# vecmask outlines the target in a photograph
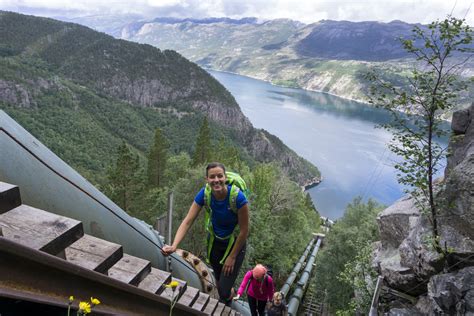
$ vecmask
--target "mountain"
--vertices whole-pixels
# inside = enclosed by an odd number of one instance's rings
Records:
[[[325,58],[323,59],[340,60],[379,61],[386,61],[392,59],[405,58],[409,56],[399,43],[398,37],[406,38],[410,36],[413,25],[398,21],[388,23],[370,22],[362,22],[332,21],[328,20],[313,24],[306,27],[302,32],[305,36],[301,39],[293,42],[295,51],[302,57]]]
[[[123,25],[121,38],[152,45],[164,49],[174,49],[187,58],[206,68],[237,73],[270,82],[274,84],[330,93],[342,97],[367,102],[367,92],[369,84],[364,78],[364,74],[370,69],[377,68],[385,79],[397,83],[404,82],[403,74],[412,69],[415,61],[408,56],[401,46],[398,37],[408,38],[414,25],[399,21],[393,21],[389,23],[336,21],[326,20],[307,25],[287,19],[281,19],[259,22],[251,20],[247,23],[228,23],[218,20],[207,20],[173,19],[170,23],[165,19],[157,19]],[[462,75],[468,77],[474,73],[474,61],[469,61],[464,68]],[[461,104],[468,105],[474,92],[471,88],[469,94],[464,95]]]
[[[153,137],[155,129],[160,127],[169,139],[173,152],[192,151],[199,126],[204,116],[209,117],[214,140],[222,138],[240,148],[242,156],[251,162],[264,162],[277,161],[292,179],[302,184],[306,180],[319,175],[318,170],[307,161],[298,156],[277,138],[262,130],[255,129],[241,111],[231,94],[204,70],[175,52],[121,40],[76,24],[0,11],[0,33],[2,40],[0,47],[0,106],[67,162],[90,178],[94,178],[96,173],[104,173],[122,139],[126,140],[137,152],[145,153]]]

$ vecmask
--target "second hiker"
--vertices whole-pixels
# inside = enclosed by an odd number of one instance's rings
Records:
[[[246,273],[238,290],[237,295],[234,299],[235,300],[239,299],[242,294],[246,291],[250,310],[252,316],[264,316],[266,305],[273,299],[274,289],[274,285],[272,277],[267,273],[267,269],[261,264],[257,264],[254,268]]]

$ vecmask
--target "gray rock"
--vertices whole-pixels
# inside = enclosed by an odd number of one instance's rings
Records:
[[[394,204],[387,208],[378,215],[377,220],[381,240],[384,247],[392,246],[397,248],[408,235],[412,225],[409,223],[421,215],[415,206],[413,199],[407,195],[395,202]]]
[[[433,234],[431,222],[424,215],[418,217],[415,219],[408,236],[402,243],[399,248],[400,256],[400,261],[402,266],[410,267],[416,275],[424,280],[426,280],[432,275],[442,270],[444,261],[442,256],[433,249]]]
[[[425,315],[419,312],[414,308],[393,308],[385,315],[390,316],[422,316]]]
[[[458,268],[469,265],[474,265],[474,258],[468,261],[464,260],[474,253],[474,126],[473,122],[474,104],[467,110],[459,111],[456,117],[457,120],[462,120],[459,115],[464,114],[469,119],[464,135],[458,135],[451,138],[450,143],[450,149],[451,155],[448,159],[448,165],[445,171],[445,187],[441,195],[443,199],[439,212],[438,221],[439,233],[441,238],[440,243],[442,247],[446,247],[452,253],[449,257],[451,265],[457,261],[461,263]],[[466,111],[470,113],[470,115],[466,115]]]
[[[455,272],[433,276],[428,285],[428,295],[434,300],[444,313],[451,315],[474,315],[474,267],[468,267]]]
[[[447,251],[444,256],[433,250],[433,227],[428,217],[419,213],[410,197],[405,197],[383,211],[377,218],[381,239],[374,254],[374,263],[389,286],[395,289],[412,295],[427,294],[421,296],[415,306],[400,306],[397,299],[388,302],[388,315],[474,315],[474,126],[473,122],[474,104],[467,110],[458,112],[453,119],[453,129],[456,134],[450,138],[450,154],[448,158],[444,183],[436,185],[437,216],[438,232],[441,247]],[[447,266],[461,270],[452,273],[441,274]]]
[[[375,243],[376,248],[374,252],[375,256],[372,264],[377,268],[381,276],[383,276],[385,281],[389,287],[412,294],[417,295],[426,292],[426,285],[420,284],[424,282],[416,276],[411,268],[400,264],[400,254],[398,249],[393,247],[383,248],[382,243]]]
[[[456,134],[465,134],[471,118],[470,117],[471,112],[467,109],[463,109],[455,112],[453,114],[451,127],[452,131]]]
[[[458,117],[463,114],[466,115],[464,111],[468,111],[470,114],[464,119],[469,120],[465,129],[465,132],[459,135],[452,135],[450,139],[449,146],[449,154],[447,162],[447,166],[445,170],[445,177],[447,178],[452,170],[465,159],[468,155],[472,155],[473,150],[474,146],[474,102],[469,109],[456,112],[453,115],[453,122],[454,120],[454,116]]]

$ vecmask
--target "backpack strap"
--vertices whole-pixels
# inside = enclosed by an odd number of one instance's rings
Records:
[[[222,240],[228,240],[228,244],[223,256],[219,263],[223,265],[225,260],[229,254],[235,241],[235,234],[234,234],[236,227],[230,235],[223,238],[216,235],[213,229],[212,220],[212,209],[210,205],[211,203],[211,196],[212,192],[208,183],[204,190],[204,197],[205,219],[205,229],[209,232],[209,237],[207,241],[207,263],[210,263],[210,257],[213,245],[215,238]],[[230,209],[233,210],[232,205],[236,208],[236,200],[239,190],[239,188],[232,184],[231,188],[229,200],[230,205]],[[237,214],[237,211],[233,212]],[[237,189],[232,189],[235,187]]]
[[[233,213],[237,214],[238,211],[237,206],[237,201],[238,193],[240,192],[240,188],[239,187],[235,185],[231,185],[229,200],[230,208]]]

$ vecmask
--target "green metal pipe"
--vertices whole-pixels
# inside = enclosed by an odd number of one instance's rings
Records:
[[[307,261],[306,265],[298,282],[297,281],[297,286],[292,295],[288,303],[288,315],[293,316],[297,315],[300,303],[303,298],[306,289],[308,285],[309,279],[317,253],[320,247],[322,240],[319,236],[317,242],[310,256]]]
[[[287,295],[289,290],[297,276],[300,270],[304,263],[309,252],[313,246],[314,242],[315,242],[315,238],[313,237],[308,244],[303,254],[300,258],[298,262],[297,262],[289,276],[280,290],[285,298]]]

